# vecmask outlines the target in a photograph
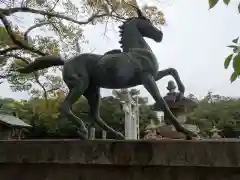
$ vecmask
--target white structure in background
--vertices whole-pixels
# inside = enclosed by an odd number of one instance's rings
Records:
[[[135,140],[139,139],[140,132],[139,131],[139,110],[138,99],[138,95],[136,102],[134,102],[128,90],[126,88],[126,95],[125,93],[124,101],[122,101],[123,105],[123,110],[125,113],[125,139],[130,140]]]
[[[157,119],[159,120],[160,124],[163,123],[164,123],[164,112],[162,111],[155,111],[156,113]]]
[[[132,121],[131,119],[132,125],[133,135],[134,139],[140,139],[140,135],[139,124],[139,106],[138,101],[138,97],[137,95],[136,102],[132,101],[133,102],[132,106],[133,104],[132,117]]]

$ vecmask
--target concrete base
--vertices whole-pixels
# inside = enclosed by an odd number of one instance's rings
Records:
[[[3,180],[114,180],[203,180],[240,180],[240,141],[185,141],[181,140],[143,141],[111,141],[107,140],[103,141],[57,140],[25,141],[0,141],[0,179]]]

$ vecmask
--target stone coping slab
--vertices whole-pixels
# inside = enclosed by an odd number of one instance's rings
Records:
[[[20,140],[0,141],[0,163],[33,163],[38,164],[42,163],[57,164],[81,164],[85,165],[90,164],[103,165],[150,166],[178,166],[211,167],[240,167],[240,140],[231,139],[229,140],[206,140],[196,141],[174,140],[128,140],[124,141],[114,140],[91,140],[87,141],[63,139],[59,140],[51,140]]]

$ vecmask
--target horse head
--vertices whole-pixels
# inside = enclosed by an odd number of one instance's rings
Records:
[[[137,13],[137,17],[132,17],[126,20],[123,24],[119,26],[120,30],[120,34],[121,40],[119,41],[124,52],[127,52],[129,48],[137,47],[144,48],[148,48],[149,47],[142,37],[146,37],[152,39],[157,42],[161,42],[163,37],[163,34],[161,30],[154,26],[150,20],[146,17],[144,16],[142,12],[138,7],[131,5],[135,8]]]
[[[146,17],[144,16],[142,12],[138,7],[134,6],[134,7],[136,10],[138,17],[133,20],[133,22],[134,20],[139,31],[142,35],[144,37],[146,37],[152,39],[157,42],[161,42],[163,37],[163,34],[161,30],[154,26],[150,20]]]

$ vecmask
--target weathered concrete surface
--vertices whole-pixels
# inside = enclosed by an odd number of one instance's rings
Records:
[[[52,140],[30,141],[0,141],[0,180],[114,180],[170,180],[240,180],[240,141],[184,141],[180,140],[160,141],[89,141],[67,140]]]

